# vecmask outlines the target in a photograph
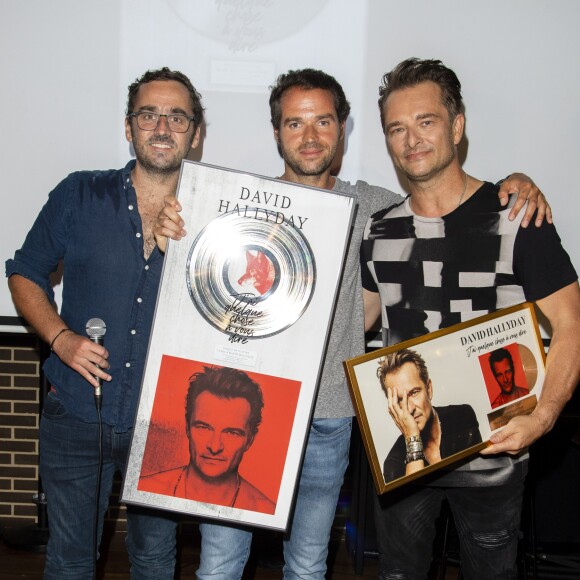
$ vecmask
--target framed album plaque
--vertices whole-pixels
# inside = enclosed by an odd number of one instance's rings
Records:
[[[524,303],[407,341],[348,360],[344,364],[363,440],[377,491],[380,494],[472,455],[487,446],[490,435],[505,426],[512,417],[531,413],[537,404],[545,376],[545,355],[533,304]]]
[[[178,242],[168,241],[122,497],[122,501],[222,520],[282,530],[286,529],[313,407],[356,201],[352,196],[184,160],[177,192],[188,236]]]

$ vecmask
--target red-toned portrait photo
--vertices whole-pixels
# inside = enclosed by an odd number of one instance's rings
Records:
[[[300,389],[298,381],[164,355],[161,365],[138,486],[138,490],[274,515]]]
[[[535,373],[537,369],[533,356],[527,348],[517,343],[512,343],[479,356],[480,363],[492,409],[498,408],[528,395],[535,381]],[[531,363],[523,359],[528,358],[528,352],[532,359]],[[531,386],[528,382],[533,379]]]

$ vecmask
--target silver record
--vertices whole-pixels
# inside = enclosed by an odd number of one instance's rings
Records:
[[[187,284],[190,296],[199,313],[212,325],[219,330],[228,334],[245,338],[264,338],[279,333],[294,324],[306,310],[314,292],[316,277],[315,260],[308,242],[301,232],[287,221],[276,223],[267,220],[265,211],[261,208],[247,208],[242,215],[232,212],[221,215],[208,224],[198,235],[190,248],[186,269]],[[251,219],[257,215],[263,219]]]

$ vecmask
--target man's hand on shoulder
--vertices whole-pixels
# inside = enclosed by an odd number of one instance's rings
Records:
[[[95,375],[106,381],[111,381],[111,376],[102,369],[109,369],[109,364],[107,360],[109,355],[108,351],[101,345],[94,343],[88,339],[73,332],[64,332],[54,344],[53,351],[61,360],[65,364],[77,372],[92,385],[97,388],[99,382],[95,379]]]
[[[502,182],[498,195],[502,206],[507,205],[510,194],[517,194],[517,199],[509,214],[509,219],[514,220],[526,203],[525,214],[521,224],[524,228],[528,226],[537,208],[538,212],[534,223],[536,227],[540,227],[545,218],[548,223],[552,224],[552,210],[544,195],[530,178],[526,175],[522,173],[513,173]]]
[[[187,232],[184,228],[185,223],[179,214],[182,208],[177,198],[173,195],[169,195],[164,198],[164,206],[160,212],[154,225],[153,231],[158,248],[162,253],[166,253],[167,239],[180,240],[185,236]]]

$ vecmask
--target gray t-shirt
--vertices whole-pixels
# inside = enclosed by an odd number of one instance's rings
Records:
[[[360,246],[366,222],[372,214],[379,210],[401,202],[403,198],[388,190],[359,181],[354,185],[337,178],[333,190],[352,194],[357,197],[357,207],[351,236],[327,349],[314,414],[315,418],[338,418],[354,416],[354,412],[346,381],[342,361],[364,353],[364,319],[360,273]]]

